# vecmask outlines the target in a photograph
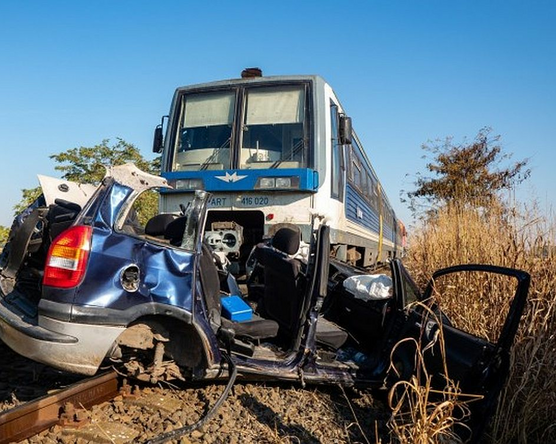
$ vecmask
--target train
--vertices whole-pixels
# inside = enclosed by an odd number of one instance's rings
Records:
[[[288,226],[300,231],[303,240],[309,240],[315,218],[325,219],[330,228],[332,258],[358,266],[368,267],[402,255],[406,245],[406,228],[396,215],[348,115],[331,86],[319,75],[263,76],[259,68],[248,68],[243,71],[240,78],[179,87],[175,91],[169,112],[154,131],[153,152],[161,154],[161,175],[167,179],[172,189],[162,191],[159,206],[160,212],[179,213],[186,192],[192,195],[198,188],[212,193],[205,228],[205,240],[215,252],[224,255],[233,264],[243,264],[254,245],[271,236],[281,227]]]

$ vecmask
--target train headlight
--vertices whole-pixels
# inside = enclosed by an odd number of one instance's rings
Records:
[[[276,180],[276,188],[291,188],[292,183],[291,178],[292,177],[277,177]]]
[[[300,180],[299,176],[291,176],[287,177],[260,177],[255,185],[255,189],[298,189],[299,187]]]
[[[273,178],[267,177],[260,177],[257,184],[254,188],[268,189],[272,189],[276,187],[276,179],[272,177]]]
[[[204,189],[204,183],[202,179],[176,179],[175,181],[171,181],[170,184],[176,189],[185,190],[189,190]]]

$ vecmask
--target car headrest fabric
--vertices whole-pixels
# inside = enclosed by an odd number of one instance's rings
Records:
[[[169,223],[164,234],[164,238],[170,240],[170,243],[175,244],[179,244],[183,237],[187,220],[187,216],[182,216],[175,219]]]
[[[164,235],[168,225],[178,217],[174,214],[158,214],[147,221],[145,228],[145,234],[152,236],[160,236]]]
[[[290,228],[285,227],[278,230],[272,239],[272,246],[278,250],[290,255],[295,254],[299,250],[300,242],[300,233]]]

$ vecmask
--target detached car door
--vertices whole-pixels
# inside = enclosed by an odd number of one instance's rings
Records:
[[[499,394],[508,376],[510,352],[526,302],[531,276],[524,271],[487,265],[461,265],[440,270],[434,273],[422,297],[417,294],[407,272],[400,263],[396,262],[393,269],[397,276],[398,289],[404,296],[406,303],[406,323],[402,337],[413,337],[420,345],[424,369],[432,378],[433,387],[440,390],[446,387],[447,378],[457,384],[464,395],[479,395],[479,399],[468,403],[472,415],[466,423],[471,429],[471,442],[477,442],[493,412]]]

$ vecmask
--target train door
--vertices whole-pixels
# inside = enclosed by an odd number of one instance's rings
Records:
[[[339,131],[339,119],[338,106],[331,100],[330,105],[331,137],[331,197],[341,202],[344,200],[344,169],[343,146],[341,143]]]

